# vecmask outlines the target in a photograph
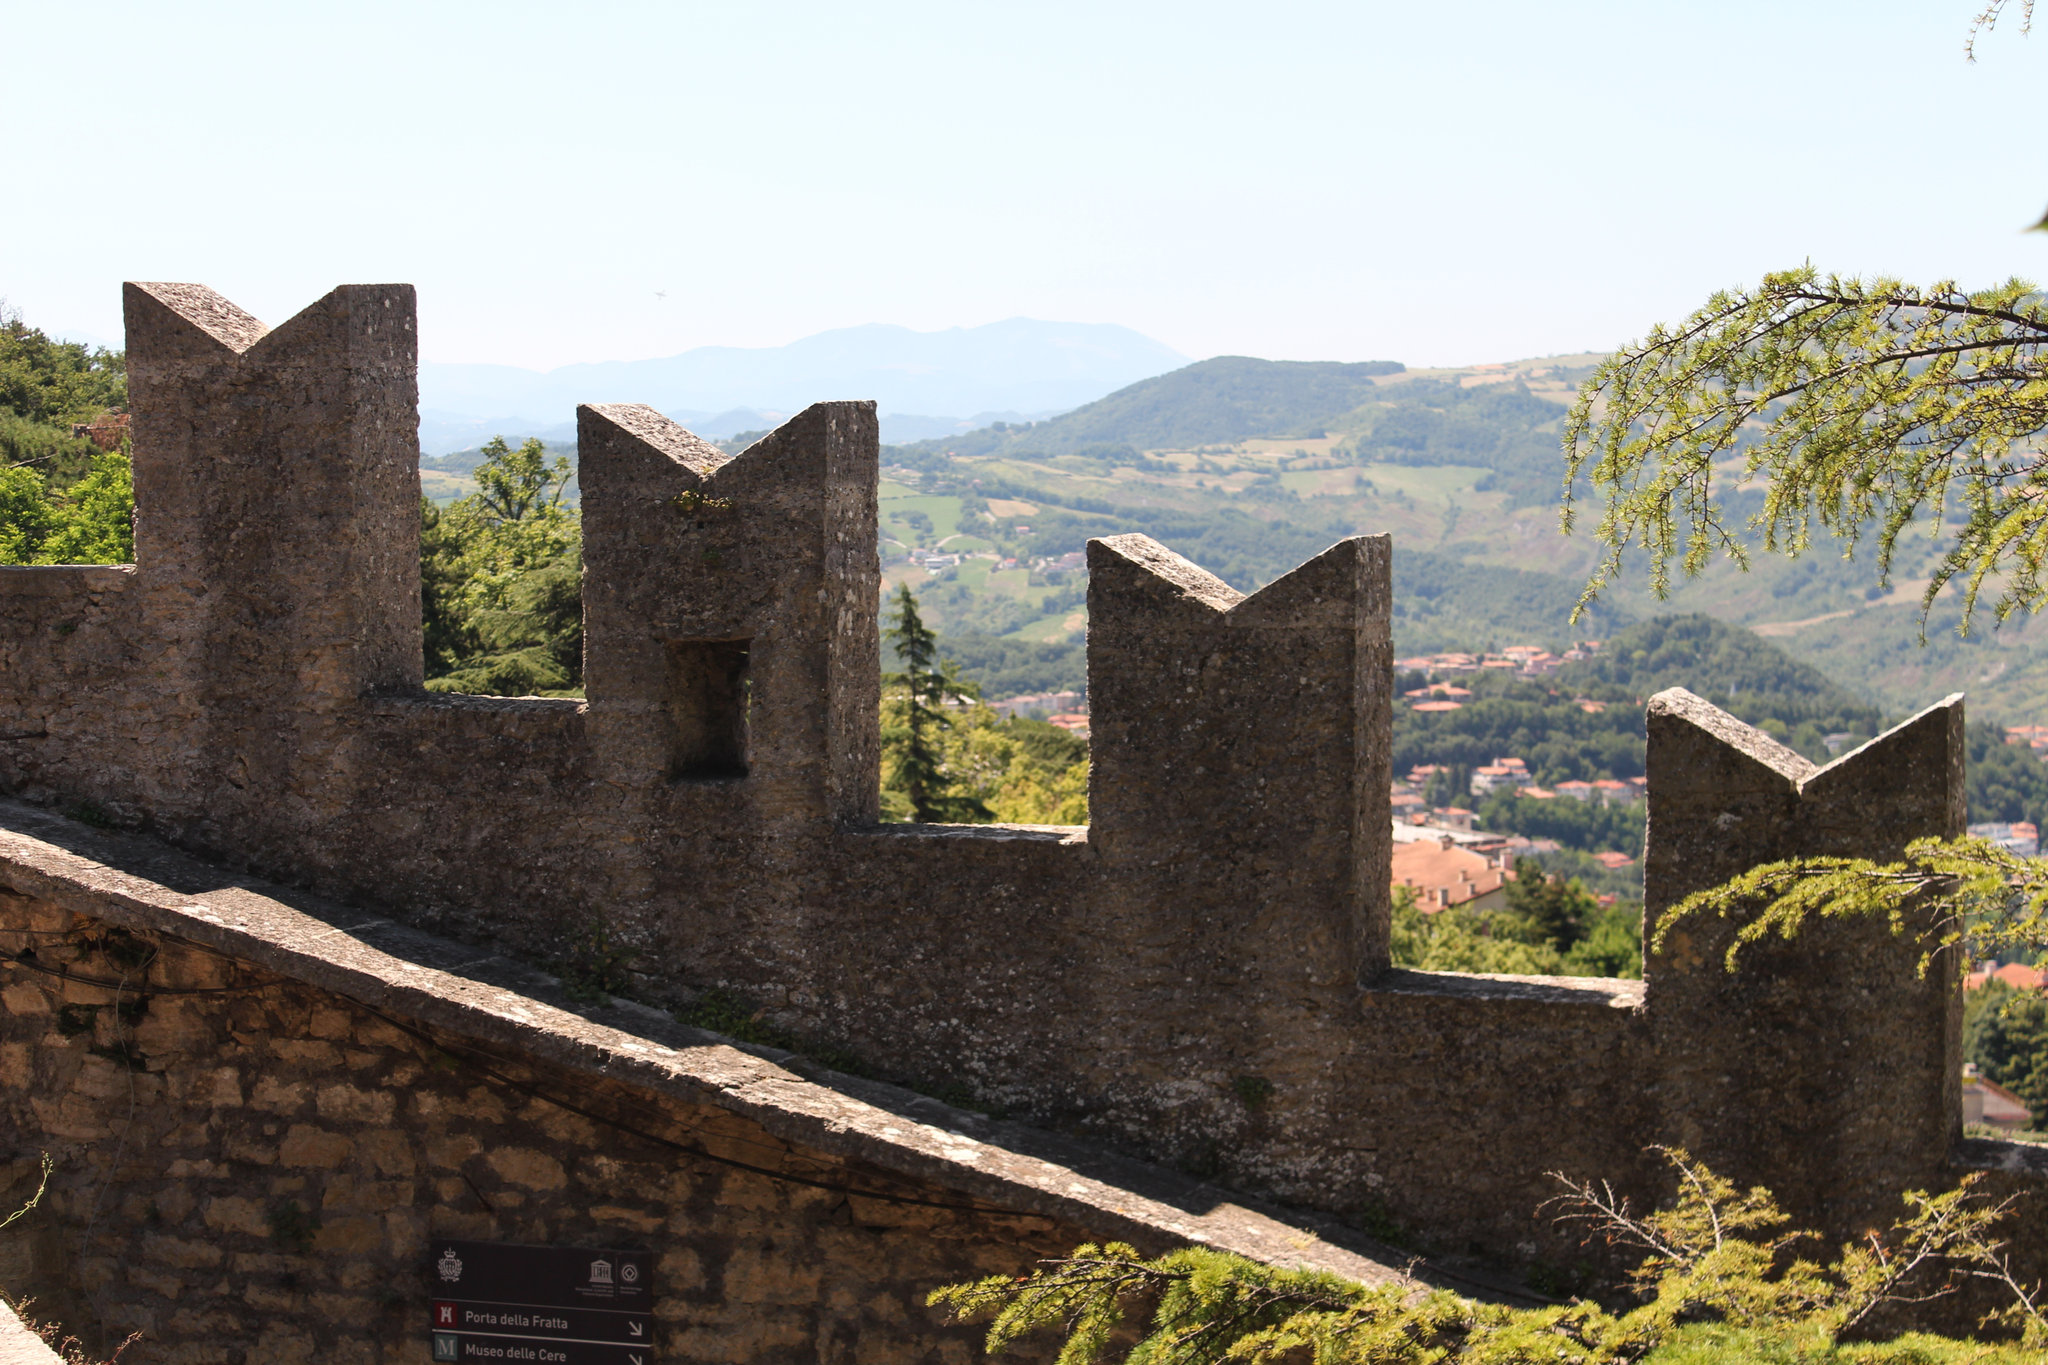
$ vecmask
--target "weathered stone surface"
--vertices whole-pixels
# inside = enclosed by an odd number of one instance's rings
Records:
[[[1951,975],[1921,980],[1899,944],[1845,928],[1755,955],[1755,976],[1721,972],[1719,926],[1694,927],[1651,963],[1648,986],[1388,972],[1389,542],[1353,537],[1248,598],[1142,536],[1091,545],[1090,661],[1095,750],[1092,829],[901,829],[876,826],[877,436],[871,404],[821,403],[731,459],[644,407],[582,409],[588,702],[430,696],[420,691],[412,296],[405,286],[345,286],[273,332],[200,287],[146,285],[128,290],[139,524],[137,566],[0,569],[0,792],[128,826],[241,871],[190,862],[15,808],[3,822],[123,871],[19,852],[16,890],[211,947],[164,962],[193,990],[239,982],[248,944],[293,898],[253,875],[329,897],[318,949],[281,935],[263,969],[413,1020],[531,980],[519,963],[557,960],[596,919],[637,950],[635,992],[662,1004],[719,986],[879,1072],[1354,1221],[1402,1223],[1431,1245],[1509,1259],[1578,1258],[1572,1239],[1533,1215],[1558,1170],[1654,1189],[1644,1146],[1675,1139],[1786,1196],[1836,1235],[1855,1235],[1897,1182],[1954,1178],[1956,995]],[[1881,852],[1961,820],[1960,704],[1948,704],[1821,770],[1694,698],[1666,694],[1650,715],[1651,913],[1710,880],[1788,851]],[[392,1130],[436,1134],[407,1150],[416,1182],[472,1169],[454,1114],[582,1141],[574,1126],[438,1087],[403,1035],[357,1012],[278,1026],[253,998],[148,1025],[152,1045],[178,1053],[212,1028],[268,1061],[165,1091],[158,1104],[206,1105],[219,1159],[309,1180],[365,1160],[361,1144],[323,1166],[299,1131],[384,1122],[350,1097],[393,1091]],[[116,1064],[33,1052],[25,1120],[52,1139],[88,1141]],[[784,1123],[781,1081],[715,1088],[719,1112]],[[524,1007],[481,1007],[505,1045],[585,1066],[514,1025]],[[591,1044],[623,1082],[653,1084],[638,1052]],[[824,1115],[789,1140],[840,1152]],[[101,1009],[86,1047],[116,1047],[114,1016]],[[387,951],[417,970],[386,979],[363,955]],[[47,999],[87,1009],[104,998],[69,986]]]
[[[931,1287],[974,1275],[1021,1272],[1034,1258],[1111,1236],[1159,1249],[1192,1240],[1374,1280],[1400,1275],[1339,1227],[1237,1203],[1190,1179],[886,1086],[820,1072],[811,1077],[640,1008],[566,1010],[548,977],[530,974],[537,996],[427,966],[420,958],[480,962],[473,951],[352,912],[317,919],[246,877],[230,892],[191,889],[212,870],[129,837],[93,836],[97,854],[131,853],[183,887],[167,886],[12,829],[0,833],[0,973],[45,1001],[0,1017],[0,1036],[23,1049],[38,1077],[86,1076],[105,1062],[86,1035],[65,1036],[49,1003],[62,990],[188,1011],[197,1019],[159,1051],[125,1053],[165,1100],[137,1109],[121,1086],[72,1087],[79,1140],[55,1146],[58,1167],[42,1214],[0,1243],[1,1256],[38,1228],[57,1253],[27,1257],[9,1291],[33,1293],[83,1336],[142,1324],[144,1363],[231,1339],[254,1360],[277,1342],[315,1358],[414,1359],[427,1321],[426,1255],[431,1236],[655,1247],[668,1279],[659,1310],[672,1343],[715,1343],[720,1360],[816,1359],[832,1341],[861,1341],[864,1357],[965,1351],[976,1332],[944,1326],[921,1305]],[[0,1122],[16,1143],[50,1145],[32,1095],[0,1095]],[[300,1121],[215,1102],[222,1093],[299,1095]],[[307,1035],[340,1016],[361,1046],[344,1053]],[[364,1284],[381,1292],[377,1314],[332,1312]],[[5,815],[58,833],[61,822],[11,806]],[[223,980],[194,994],[162,983],[197,976]],[[108,929],[125,934],[122,962],[107,956]],[[109,1049],[136,1044],[125,1027],[107,1035]]]
[[[1648,1012],[1662,1061],[1659,1132],[1738,1181],[1767,1183],[1801,1219],[1832,1229],[1882,1226],[1896,1213],[1899,1192],[1950,1181],[1951,1148],[1960,1138],[1960,997],[1952,960],[1920,977],[1920,944],[1872,923],[1815,925],[1794,941],[1747,948],[1739,973],[1722,970],[1737,925],[1698,918],[1680,926],[1646,964]],[[1652,783],[1646,869],[1649,916],[1765,860],[1810,855],[1893,857],[1915,837],[1960,835],[1965,825],[1962,701],[1954,696],[1821,769],[1678,688],[1651,698],[1647,728]]]
[[[60,1357],[36,1334],[28,1330],[18,1315],[5,1302],[0,1302],[0,1365],[61,1365]]]

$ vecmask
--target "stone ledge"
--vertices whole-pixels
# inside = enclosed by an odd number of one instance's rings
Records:
[[[1963,1139],[1956,1146],[1950,1159],[1955,1167],[1972,1170],[1996,1171],[2039,1178],[2048,1178],[2048,1144],[2031,1143],[1990,1139]]]
[[[1070,845],[1087,845],[1089,827],[1021,824],[950,824],[894,822],[867,826],[850,827],[846,833],[860,837],[1037,842]]]
[[[1501,1001],[1532,1001],[1559,1005],[1639,1010],[1645,1002],[1645,984],[1642,980],[1429,972],[1394,967],[1370,980],[1366,994],[1383,993]]]
[[[363,699],[365,706],[372,711],[392,714],[431,711],[490,714],[557,716],[580,716],[587,711],[587,702],[581,698],[507,697],[421,691],[416,693],[372,693]]]
[[[124,590],[133,582],[136,570],[133,564],[119,565],[0,566],[0,596],[25,597],[75,596],[84,593]]]
[[[1450,1280],[1467,1292],[1516,1296],[1509,1287],[1444,1271],[1396,1270],[1393,1254],[1335,1222],[1274,1208],[1072,1139],[963,1111],[894,1086],[848,1077],[772,1049],[745,1048],[636,1004],[577,1009],[552,978],[490,952],[429,935],[384,918],[209,865],[148,838],[94,831],[34,807],[0,799],[0,883],[83,916],[180,939],[454,1035],[746,1116],[780,1138],[930,1182],[1006,1207],[1071,1221],[1155,1252],[1192,1241],[1280,1265],[1313,1267],[1371,1283]]]
[[[0,1365],[62,1365],[61,1359],[39,1336],[31,1332],[4,1300],[0,1300]]]

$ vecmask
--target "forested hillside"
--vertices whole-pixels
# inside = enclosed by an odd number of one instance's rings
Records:
[[[1591,659],[1566,665],[1558,675],[1558,686],[1587,694],[1643,699],[1668,687],[1683,686],[1810,757],[1824,761],[1828,755],[1823,737],[1834,733],[1855,744],[1874,736],[1882,726],[1880,709],[1863,702],[1817,670],[1799,662],[1751,632],[1699,614],[1662,616],[1634,625],[1614,636]]]
[[[1377,378],[1402,373],[1399,363],[1278,362],[1244,357],[1216,357],[1137,383],[1060,416],[1027,425],[998,424],[959,436],[897,448],[909,460],[947,453],[972,456],[1086,453],[1092,445],[1147,450],[1233,443],[1252,437],[1322,437],[1325,426],[1374,398]]]
[[[125,432],[113,433],[110,449],[72,434],[73,424],[90,424],[126,410],[125,354],[55,341],[14,312],[0,308],[0,564],[121,562],[132,558],[132,485]]]
[[[1476,798],[1469,793],[1473,769],[1505,757],[1521,758],[1538,786],[1551,789],[1561,782],[1632,778],[1644,774],[1646,700],[1667,686],[1685,686],[1820,763],[1827,763],[1901,718],[1868,705],[1818,671],[1790,658],[1767,640],[1705,616],[1656,617],[1620,631],[1587,661],[1567,665],[1549,678],[1526,680],[1488,672],[1455,679],[1471,693],[1456,710],[1417,710],[1397,698],[1393,732],[1394,771],[1398,777],[1424,765],[1439,770],[1424,792],[1432,806],[1470,805],[1483,829],[1555,840],[1581,855],[1609,849],[1632,853],[1641,849],[1644,813],[1639,805],[1611,806],[1495,793]],[[1979,721],[1968,727],[1967,794],[1972,821],[2048,821],[2048,768],[2025,746],[2008,745],[1999,725]],[[1419,688],[1427,681],[1419,672],[1397,678],[1397,692]],[[1574,867],[1591,882],[1603,880],[1591,868]]]
[[[1467,388],[1456,381],[1419,379],[1385,390],[1340,423],[1354,433],[1337,453],[1358,463],[1481,468],[1490,472],[1473,486],[1477,492],[1503,491],[1513,506],[1548,505],[1556,501],[1564,470],[1560,444],[1560,425],[1565,405],[1533,394],[1524,385],[1490,384]]]

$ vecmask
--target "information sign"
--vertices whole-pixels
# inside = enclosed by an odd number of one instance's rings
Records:
[[[457,1365],[654,1365],[650,1254],[643,1251],[600,1250],[455,1241],[434,1242],[430,1280],[433,1287],[432,1360]]]

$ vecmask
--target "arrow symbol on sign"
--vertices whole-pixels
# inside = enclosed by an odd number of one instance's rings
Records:
[[[629,1330],[631,1335],[636,1338],[643,1336],[643,1325],[637,1322],[629,1324]]]
[[[644,1365],[644,1358],[638,1354],[629,1354],[628,1358],[632,1365]]]

